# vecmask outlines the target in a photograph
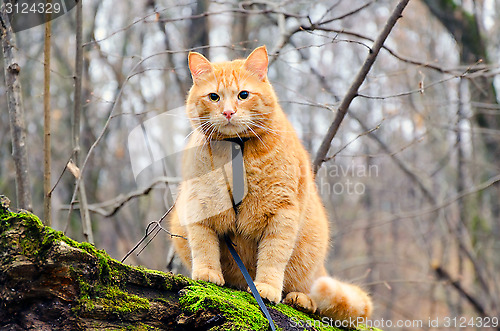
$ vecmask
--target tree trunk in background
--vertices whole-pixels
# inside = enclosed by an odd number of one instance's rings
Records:
[[[76,8],[76,41],[75,45],[76,49],[75,54],[75,68],[74,81],[75,79],[74,107],[72,127],[72,139],[74,162],[79,167],[81,166],[79,161],[80,151],[80,138],[82,99],[82,86],[83,64],[83,56],[82,35],[83,31],[82,14],[82,2],[78,1]],[[93,243],[94,241],[91,221],[88,209],[87,195],[85,188],[85,182],[84,178],[76,178],[76,185],[79,185],[78,190],[79,208],[84,236],[87,242]]]
[[[201,16],[203,17],[193,18],[191,22],[189,29],[189,36],[188,47],[193,48],[207,46],[209,45],[209,22],[207,16]],[[209,4],[209,0],[200,0],[195,2],[195,6],[193,15],[199,15],[204,13],[208,11]],[[209,48],[201,48],[203,49],[196,50],[204,55],[204,56],[209,57]]]
[[[459,46],[461,63],[468,66],[473,65],[479,61],[484,65],[490,64],[485,44],[481,34],[476,16],[467,12],[460,6],[456,5],[454,1],[448,0],[422,0],[426,5],[434,16],[438,19],[454,38]],[[493,105],[499,105],[492,76],[481,75],[473,79],[473,83],[469,84],[471,101],[471,105],[475,112],[475,120],[481,129],[500,131],[500,112],[496,113],[497,114],[481,112],[482,108]],[[500,145],[496,135],[489,133],[484,133],[483,139],[488,155],[488,160],[496,163],[500,162]],[[476,69],[472,68],[471,73]]]
[[[401,240],[400,235],[400,219],[396,219],[390,224],[391,242],[391,247],[394,255],[393,258],[395,260],[394,263],[398,263],[397,258],[399,258],[398,253],[400,244],[402,241],[404,246],[404,240]],[[399,284],[395,283],[391,285],[390,292],[385,311],[385,318],[391,321],[394,317],[394,308],[397,301],[399,288]],[[393,215],[397,210],[393,203],[389,202],[389,209]],[[394,278],[396,279],[400,277],[399,272],[396,274],[394,274]],[[435,312],[432,309],[431,312]]]
[[[44,116],[44,178],[43,182],[44,200],[44,214],[43,221],[46,226],[51,226],[51,146],[51,118],[50,95],[50,74],[51,52],[51,13],[47,13],[47,22],[45,25],[44,52]]]
[[[367,287],[368,292],[374,296],[375,296],[376,286],[373,284],[375,280],[374,273],[376,272],[375,251],[375,246],[374,229],[372,224],[367,223],[364,232],[364,237],[366,244],[366,250],[367,268],[369,271],[367,275],[366,281],[369,285]],[[372,196],[370,185],[367,185],[363,197],[363,202],[365,210],[371,212],[373,208]],[[365,169],[370,169],[370,165],[372,164],[372,159],[370,156],[370,150],[367,144],[365,147],[366,158],[365,159]]]
[[[461,124],[465,119],[463,109],[464,102],[463,97],[463,80],[460,80],[457,93],[458,97],[456,132],[457,164],[457,175],[456,184],[457,192],[461,192],[465,190],[466,187],[465,182],[465,162],[463,140],[461,128]],[[466,201],[462,196],[457,200],[458,208],[457,233],[465,240],[468,226],[466,205]],[[465,258],[463,252],[457,244],[458,271],[459,276],[464,274],[464,262]],[[463,301],[459,296],[456,301],[457,303],[457,316],[462,316],[463,312]]]
[[[233,20],[232,31],[232,43],[235,48],[234,54],[238,57],[245,57],[246,53],[245,49],[249,46],[248,41],[249,41],[248,34],[249,34],[248,27],[248,15],[235,15]],[[243,0],[238,3],[243,4]]]
[[[19,75],[21,69],[17,61],[15,39],[8,17],[3,6],[0,15],[0,33],[2,41],[6,87],[7,91],[10,125],[12,144],[12,154],[16,171],[16,185],[17,207],[27,210],[32,210],[32,204],[30,188],[30,183],[28,167],[28,160],[26,140],[26,132],[24,110],[22,102],[21,85]]]

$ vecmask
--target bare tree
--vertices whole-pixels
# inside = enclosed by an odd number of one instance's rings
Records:
[[[75,73],[74,77],[75,83],[73,120],[72,125],[72,134],[73,154],[76,166],[79,167],[80,153],[80,141],[82,98],[82,85],[83,63],[83,47],[82,36],[83,32],[82,11],[82,1],[79,1],[76,6],[76,36],[75,49]],[[85,186],[85,182],[81,175],[80,171],[80,176],[76,177],[75,185],[77,188],[80,208],[80,212],[83,231],[84,236],[87,241],[93,243],[94,239],[90,217],[88,209],[87,196]]]
[[[23,209],[32,210],[32,205],[30,183],[30,179],[28,167],[28,157],[26,139],[26,130],[21,85],[19,78],[19,74],[21,69],[17,61],[16,47],[14,35],[6,12],[5,3],[0,7],[0,30],[4,59],[4,68],[5,80],[7,88],[8,104],[12,142],[12,154],[14,161],[16,173],[16,184],[17,206]]]

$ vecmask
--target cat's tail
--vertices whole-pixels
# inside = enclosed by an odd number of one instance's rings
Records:
[[[346,283],[330,277],[325,276],[317,279],[313,285],[309,297],[317,304],[319,314],[329,317],[337,321],[345,321],[350,327],[359,323],[364,323],[371,315],[373,308],[372,300],[368,294],[358,286]]]

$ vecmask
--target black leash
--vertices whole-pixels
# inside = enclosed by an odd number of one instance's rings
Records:
[[[232,190],[233,206],[236,216],[238,215],[238,208],[244,196],[244,180],[243,155],[244,143],[250,138],[231,138],[225,140],[233,143],[231,145],[232,167],[232,172],[233,186]],[[253,296],[256,300],[262,312],[267,319],[270,327],[272,331],[276,331],[275,325],[269,312],[248,271],[235,248],[236,245],[231,240],[228,234],[224,235],[224,240],[232,256],[243,275],[247,284],[249,287]]]

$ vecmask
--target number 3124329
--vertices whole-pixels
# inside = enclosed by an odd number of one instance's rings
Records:
[[[49,14],[53,13],[57,14],[61,12],[61,3],[41,2],[30,4],[25,2],[21,3],[17,2],[18,3],[5,3],[5,10],[7,14]]]

